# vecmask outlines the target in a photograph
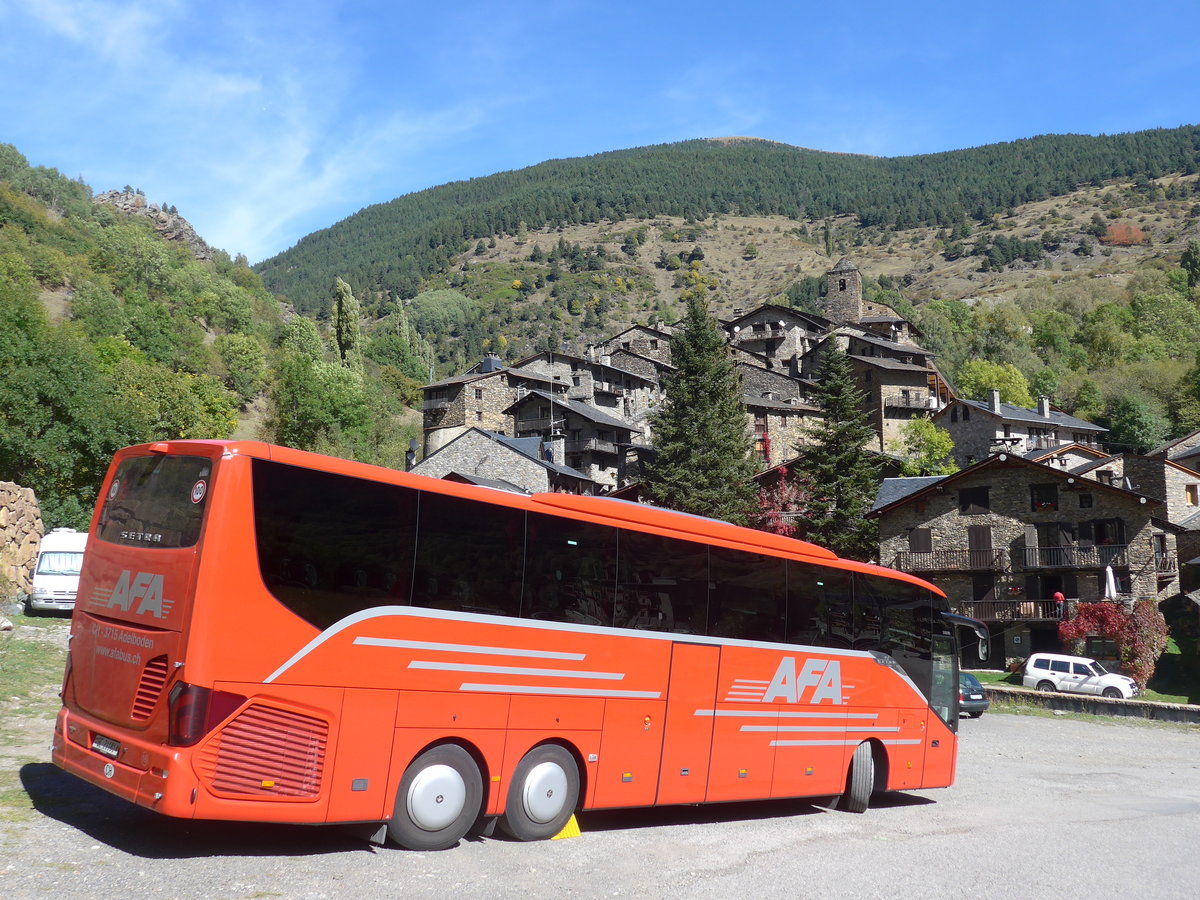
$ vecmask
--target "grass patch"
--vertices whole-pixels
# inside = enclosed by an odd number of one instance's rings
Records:
[[[66,655],[66,649],[55,642],[56,633],[65,630],[65,620],[40,619],[17,615],[11,617],[15,627],[14,631],[0,633],[0,749],[0,822],[21,822],[36,817],[31,801],[20,780],[20,769],[27,763],[45,762],[45,749],[50,744],[52,723],[60,704],[58,693],[62,678]]]

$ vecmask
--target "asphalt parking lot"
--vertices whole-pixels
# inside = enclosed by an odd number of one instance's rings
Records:
[[[828,897],[1104,898],[1136,893],[1140,898],[1194,897],[1200,878],[1200,727],[990,712],[977,720],[962,719],[958,782],[952,789],[889,795],[863,816],[837,812],[806,802],[776,802],[584,814],[579,838],[528,844],[498,838],[472,839],[442,853],[415,853],[367,846],[332,828],[173,821],[134,809],[42,762],[23,765],[20,779],[36,812],[24,821],[0,823],[0,891],[7,897],[320,898],[374,896],[536,897],[547,896],[728,897],[738,895]]]

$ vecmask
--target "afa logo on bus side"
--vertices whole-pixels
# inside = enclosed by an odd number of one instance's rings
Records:
[[[160,574],[141,572],[134,574],[127,570],[123,570],[120,575],[110,597],[106,601],[97,597],[94,601],[94,605],[126,611],[132,610],[139,615],[148,612],[158,618],[165,618],[174,602],[164,599],[164,576]]]
[[[796,671],[797,658],[793,657],[783,657],[763,697],[763,702],[781,701],[787,703],[807,702],[814,704],[825,702],[843,704],[843,696],[839,661],[818,658],[806,658],[800,672]],[[813,688],[811,695],[805,698],[807,688]]]

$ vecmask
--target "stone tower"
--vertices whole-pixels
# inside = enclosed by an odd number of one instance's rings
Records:
[[[828,290],[825,306],[827,317],[837,323],[858,323],[863,317],[863,296],[861,275],[856,266],[847,258],[843,257],[827,274]]]

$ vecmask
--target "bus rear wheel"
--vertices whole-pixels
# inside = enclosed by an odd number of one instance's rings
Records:
[[[847,778],[846,790],[838,801],[838,808],[844,811],[855,813],[865,813],[874,789],[875,775],[874,761],[870,744],[865,742],[858,745],[852,757]]]
[[[460,746],[447,744],[431,748],[416,758],[405,771],[396,798],[392,818],[388,824],[388,834],[397,845],[409,850],[441,850],[453,846],[466,834],[476,820],[481,810],[483,789],[479,768],[469,753]]]
[[[554,744],[545,744],[534,748],[521,759],[514,772],[507,794],[506,809],[500,824],[505,832],[518,840],[527,841],[548,839],[561,832],[574,813],[579,794],[580,778],[574,757],[564,747]]]

